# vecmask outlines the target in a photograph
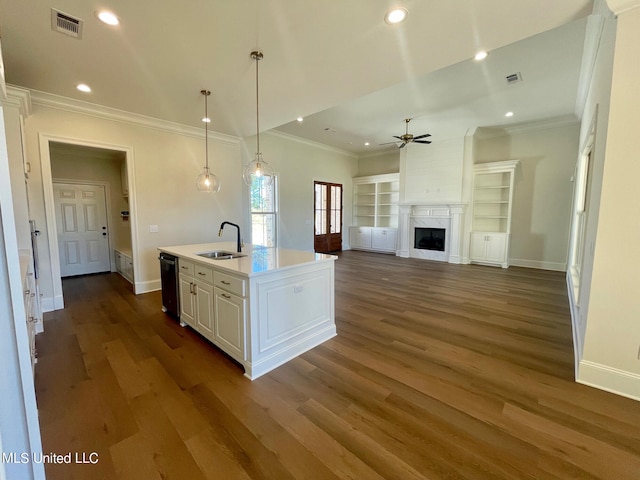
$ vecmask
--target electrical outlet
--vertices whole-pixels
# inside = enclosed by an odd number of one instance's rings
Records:
[[[294,285],[294,293],[300,293],[304,290],[304,286],[302,285]]]
[[[159,231],[158,226],[159,225],[150,225],[149,228],[149,232],[152,233],[157,233]]]

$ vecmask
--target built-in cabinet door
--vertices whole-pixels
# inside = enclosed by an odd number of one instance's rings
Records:
[[[498,263],[502,264],[506,262],[506,253],[507,237],[504,235],[487,235],[487,246],[486,257],[487,261],[492,262]]]
[[[508,267],[507,256],[508,235],[500,233],[472,233],[470,239],[470,260],[485,263],[499,264],[504,268]]]
[[[371,246],[373,250],[388,251],[395,251],[397,242],[397,230],[395,229],[373,228],[371,234]]]
[[[214,297],[213,286],[210,284],[196,280],[193,286],[195,301],[196,313],[195,317],[196,323],[196,329],[204,336],[212,340],[215,338],[214,329],[214,316],[213,307]]]
[[[372,240],[371,227],[351,227],[349,231],[350,233],[350,246],[353,248],[371,248]]]
[[[483,233],[471,233],[470,250],[470,256],[471,260],[484,260],[486,257],[486,235]]]
[[[237,360],[242,361],[246,360],[245,349],[245,336],[244,332],[245,318],[245,300],[241,297],[234,295],[216,287],[215,290],[215,302],[216,344],[231,356]]]
[[[195,327],[195,305],[193,291],[193,277],[181,274],[180,273],[179,278],[180,306],[180,321]]]

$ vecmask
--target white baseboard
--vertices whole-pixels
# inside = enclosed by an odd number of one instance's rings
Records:
[[[154,291],[161,290],[161,280],[159,279],[143,282],[136,282],[134,286],[134,291],[137,296],[137,294],[148,293]]]
[[[302,338],[291,344],[287,344],[283,347],[275,348],[273,353],[255,362],[245,362],[245,376],[250,379],[253,380],[263,375],[309,350],[336,336],[337,335],[335,323],[330,323],[327,327],[322,329]]]
[[[54,297],[42,297],[41,302],[41,307],[43,312],[49,312],[57,310],[60,310],[64,308],[64,303],[62,295]]]
[[[514,266],[539,269],[565,272],[567,267],[566,263],[558,262],[551,262],[532,260],[509,258],[509,265]]]
[[[640,375],[593,362],[582,360],[580,364],[577,382],[583,384],[629,398],[640,401]]]

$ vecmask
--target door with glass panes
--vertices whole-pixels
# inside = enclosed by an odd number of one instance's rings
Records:
[[[342,223],[343,189],[342,184],[314,181],[314,223],[315,227],[314,242],[314,251],[320,253],[327,253],[341,250],[342,242]]]

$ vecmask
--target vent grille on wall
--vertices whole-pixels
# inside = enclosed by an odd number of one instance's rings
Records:
[[[520,72],[516,72],[505,77],[507,84],[512,84],[517,83],[522,81],[522,77]]]
[[[61,33],[65,34],[78,39],[82,38],[83,21],[51,8],[51,22],[52,30]]]

